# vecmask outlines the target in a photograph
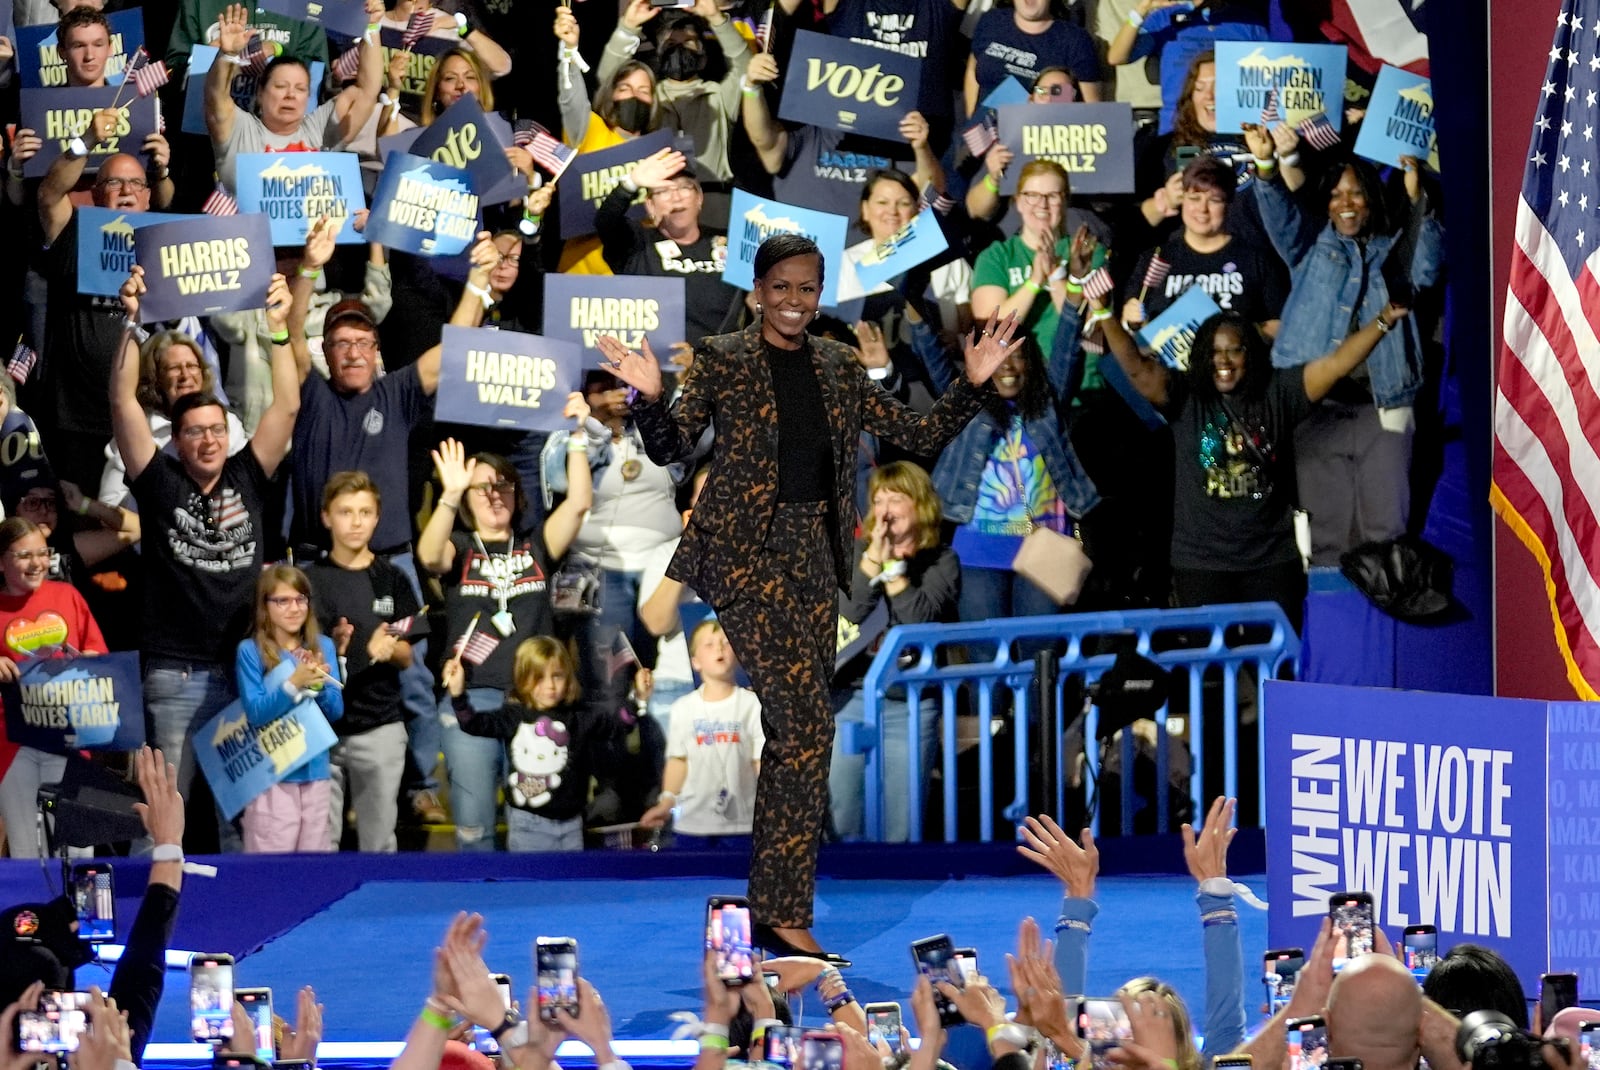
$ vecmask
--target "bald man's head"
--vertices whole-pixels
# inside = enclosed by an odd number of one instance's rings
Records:
[[[1371,953],[1353,960],[1336,978],[1331,989],[1326,1012],[1330,1054],[1336,1057],[1352,1057],[1361,1059],[1365,1070],[1413,1070],[1418,1054],[1418,1033],[1423,999],[1414,976],[1392,957]]]

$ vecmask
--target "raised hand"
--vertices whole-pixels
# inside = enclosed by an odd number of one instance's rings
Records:
[[[456,439],[445,439],[437,449],[430,452],[441,486],[441,500],[459,504],[469,485],[471,468],[467,461],[465,447]]]
[[[322,216],[315,220],[308,230],[302,254],[301,267],[310,270],[320,269],[330,261],[336,248],[336,237],[340,227],[338,222],[327,216]]]
[[[129,277],[124,282],[119,290],[119,294],[126,318],[134,323],[138,323],[140,301],[146,290],[143,267],[135,263],[131,269]]]
[[[1210,806],[1203,829],[1197,832],[1191,824],[1185,823],[1182,827],[1184,857],[1191,875],[1198,881],[1227,876],[1226,857],[1228,848],[1238,831],[1232,826],[1238,800],[1219,796]]]
[[[855,326],[859,347],[860,363],[867,368],[885,368],[889,366],[891,358],[882,328],[879,324],[859,320]]]
[[[141,146],[142,150],[149,160],[150,168],[158,171],[166,169],[170,163],[171,153],[170,144],[161,132],[153,132],[146,136]]]
[[[601,1064],[611,1061],[612,1025],[608,1010],[600,994],[587,979],[580,977],[577,982],[578,994],[578,1012],[575,1016],[570,1009],[564,1008],[559,1012],[558,1023],[567,1034],[583,1042],[596,1054],[596,1063]]]
[[[1068,266],[1069,273],[1076,278],[1085,278],[1092,269],[1094,257],[1099,247],[1099,241],[1089,230],[1086,225],[1080,225],[1073,237],[1069,251]]]
[[[247,47],[249,40],[255,33],[249,23],[249,10],[243,5],[236,2],[227,6],[218,17],[215,45],[223,55],[237,56]]]
[[[1421,197],[1421,167],[1419,159],[1414,156],[1407,155],[1400,157],[1404,175],[1404,185],[1408,198],[1413,204],[1418,202]]]
[[[115,1001],[104,996],[100,989],[92,986],[88,991],[89,997],[87,1012],[89,1027],[81,1038],[79,1050],[72,1056],[73,1070],[113,1070],[119,1060],[132,1062],[130,1034],[125,1012],[119,1010]]]
[[[10,168],[13,174],[20,177],[24,164],[43,148],[43,139],[32,128],[19,128],[12,139]]]
[[[286,277],[279,273],[274,273],[271,278],[265,306],[265,317],[271,334],[277,335],[286,331],[292,301]]]
[[[162,752],[145,745],[135,756],[135,770],[137,782],[144,797],[144,802],[134,804],[134,810],[140,817],[154,845],[174,844],[182,846],[185,825],[185,804],[177,786],[177,769],[166,761]]]
[[[121,121],[120,111],[109,108],[95,110],[91,117],[89,125],[84,134],[84,138],[90,145],[99,145],[114,136]]]
[[[1019,323],[1014,312],[998,323],[994,314],[979,334],[976,327],[968,332],[964,344],[965,367],[968,380],[975,386],[980,386],[989,380],[1006,356]]]
[[[630,0],[620,17],[622,24],[632,30],[637,31],[658,14],[658,9],[648,0]]]
[[[1002,143],[996,142],[986,153],[984,157],[984,165],[988,173],[994,180],[998,184],[1003,175],[1006,168],[1015,157],[1014,152]]]
[[[686,165],[687,161],[683,153],[668,146],[636,162],[631,169],[628,176],[641,188],[651,189],[659,186],[680,173]]]
[[[1081,847],[1048,815],[1037,817],[1025,817],[1021,832],[1023,843],[1016,847],[1020,854],[1054,873],[1065,887],[1067,894],[1077,898],[1089,898],[1093,896],[1098,868],[1098,851],[1094,842],[1092,830],[1085,828],[1081,835]]]
[[[481,929],[482,918],[474,913],[463,926],[453,927],[443,950],[445,961],[454,979],[455,996],[441,996],[444,1003],[458,1014],[485,1029],[496,1029],[505,1018],[506,1011],[501,995],[481,955],[488,939]]]
[[[1270,132],[1262,125],[1250,123],[1244,123],[1242,129],[1247,147],[1252,154],[1259,159],[1271,160],[1274,155],[1274,144]]]
[[[1029,916],[1019,925],[1018,946],[1015,955],[1006,955],[1012,987],[1019,1000],[1018,1021],[1032,1026],[1052,1041],[1065,1054],[1075,1059],[1087,1053],[1068,1015],[1060,980],[1053,962],[1054,942],[1042,940],[1036,920]]]
[[[323,1035],[323,1023],[324,1005],[317,1002],[313,988],[309,985],[301,988],[297,995],[295,1026],[293,1030],[284,1031],[280,1045],[280,1059],[285,1061],[305,1060],[315,1067],[318,1048]]]
[[[752,86],[766,84],[777,80],[780,73],[776,59],[771,53],[763,52],[752,56],[748,64],[745,77]]]
[[[1118,997],[1129,1019],[1132,1037],[1107,1053],[1107,1057],[1112,1063],[1137,1070],[1168,1070],[1177,1063],[1178,1045],[1173,1019],[1165,1000],[1153,992],[1146,991],[1134,996],[1123,994]]]
[[[601,335],[595,343],[605,359],[602,363],[616,378],[638,391],[641,399],[647,402],[659,401],[663,388],[659,363],[648,340],[643,341],[643,354],[627,349],[615,336]]]
[[[585,423],[591,414],[591,408],[582,392],[574,391],[569,394],[563,410],[563,416],[576,422],[579,431],[583,430]]]
[[[574,49],[578,47],[580,31],[578,22],[569,6],[559,6],[556,13],[553,30],[555,35],[562,44]]]
[[[707,949],[703,957],[702,968],[704,1003],[703,1019],[708,1023],[726,1026],[738,1012],[740,1005],[739,994],[722,982],[717,970],[715,950]]]
[[[1284,122],[1273,127],[1270,132],[1275,152],[1281,157],[1289,156],[1298,150],[1300,139],[1299,133],[1291,124]]]
[[[920,150],[927,147],[930,135],[929,123],[919,111],[913,111],[906,114],[900,121],[898,125],[898,132],[908,143],[913,150]]]

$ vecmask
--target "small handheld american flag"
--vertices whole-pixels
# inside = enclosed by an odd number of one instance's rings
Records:
[[[1140,295],[1141,304],[1147,293],[1153,288],[1159,288],[1171,270],[1170,264],[1157,253],[1153,255],[1143,278]]]
[[[618,674],[630,667],[638,664],[638,660],[633,648],[625,633],[618,631],[612,645],[612,649],[607,658],[606,671],[607,678],[613,678]]]
[[[203,204],[202,209],[204,214],[216,216],[229,216],[238,214],[239,209],[236,199],[232,196],[222,187],[218,186]]]
[[[462,641],[457,644],[456,655],[461,661],[475,666],[482,665],[499,645],[499,639],[483,631],[473,631],[470,635],[464,636]]]
[[[1100,300],[1107,296],[1114,288],[1114,281],[1107,267],[1101,266],[1090,273],[1083,282],[1084,292],[1090,299]]]
[[[776,4],[774,2],[768,9],[756,27],[754,33],[754,41],[758,51],[764,53],[771,50],[772,42],[772,29]]]
[[[513,127],[512,139],[514,146],[527,149],[534,139],[534,128],[537,124],[533,120],[518,119]]]
[[[1269,128],[1276,126],[1283,121],[1282,116],[1278,108],[1277,97],[1277,91],[1274,86],[1268,90],[1266,101],[1260,113],[1261,124]]]
[[[433,28],[435,20],[435,12],[431,9],[415,12],[410,17],[402,34],[402,48],[407,51],[411,51],[422,39],[430,34]]]
[[[965,129],[962,133],[963,142],[973,157],[982,157],[998,140],[998,132],[997,125],[987,118]]]
[[[541,125],[528,119],[530,139],[527,148],[535,162],[551,174],[553,178],[558,178],[576,156],[576,150],[562,142]]]
[[[338,55],[333,64],[333,70],[336,81],[341,84],[354,80],[357,76],[359,69],[361,44],[358,42]]]
[[[282,52],[282,47],[274,42],[266,42],[258,32],[251,36],[240,59],[244,70],[253,77],[258,78],[264,73],[268,64]]]
[[[919,201],[919,210],[932,208],[937,215],[946,216],[953,210],[957,202],[945,193],[938,190],[933,184],[929,183],[922,189]]]
[[[409,634],[416,624],[418,617],[424,614],[427,608],[423,606],[423,610],[417,613],[395,621],[385,623],[384,627],[386,634],[399,638],[404,638]]]
[[[1327,151],[1337,146],[1340,142],[1340,136],[1324,113],[1318,113],[1304,120],[1297,128],[1300,135],[1314,148],[1320,151]]]
[[[7,372],[16,383],[25,383],[38,361],[38,354],[20,338],[7,365]]]
[[[164,62],[153,60],[144,47],[139,47],[129,62],[126,77],[131,79],[140,97],[147,97],[170,81],[170,74]]]

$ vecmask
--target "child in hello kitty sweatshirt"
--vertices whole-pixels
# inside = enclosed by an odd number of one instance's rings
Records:
[[[441,673],[461,728],[467,734],[500,739],[505,743],[508,773],[504,787],[509,852],[582,850],[583,821],[589,797],[594,763],[611,731],[618,730],[616,719],[598,716],[579,701],[581,694],[571,654],[563,642],[545,635],[524,640],[515,651],[512,690],[501,710],[476,713],[465,698],[465,677],[458,657],[446,663]]]

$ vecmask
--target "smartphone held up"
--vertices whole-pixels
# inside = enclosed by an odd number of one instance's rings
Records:
[[[235,1001],[233,957],[225,954],[194,954],[190,961],[190,995],[191,1035],[196,1043],[212,1043],[231,1040],[233,1036],[232,1008]]]
[[[743,897],[725,896],[713,896],[708,899],[706,917],[706,948],[714,953],[717,975],[727,986],[741,986],[751,982],[755,975],[755,962],[750,915],[747,902]]]
[[[579,1014],[578,983],[578,945],[575,939],[564,937],[538,937],[535,947],[538,1013],[540,1020],[552,1024],[557,1023],[562,1012],[574,1017]]]

